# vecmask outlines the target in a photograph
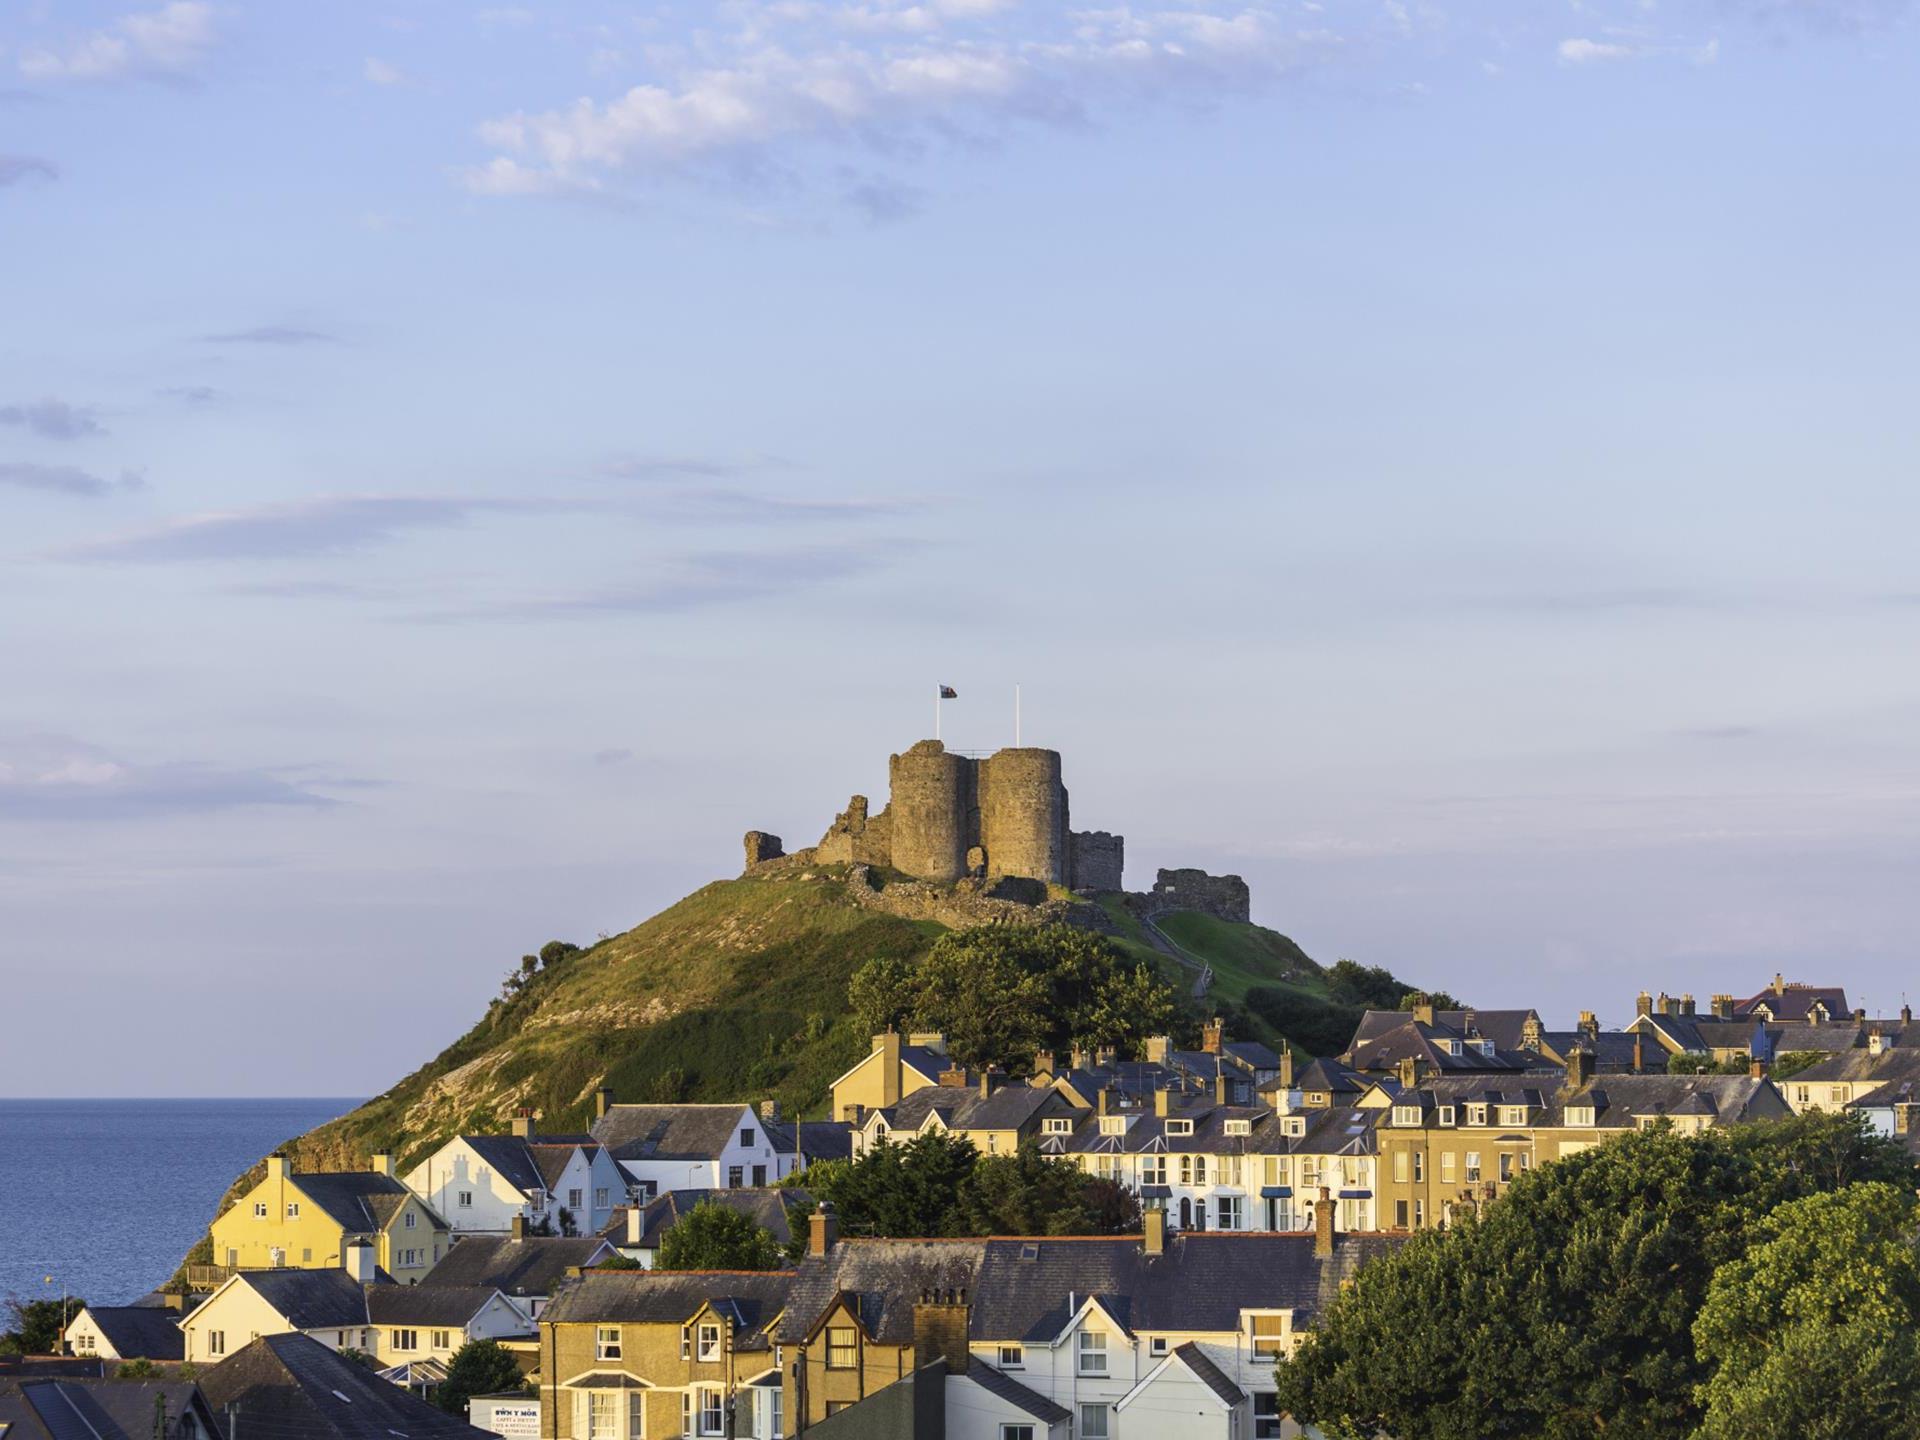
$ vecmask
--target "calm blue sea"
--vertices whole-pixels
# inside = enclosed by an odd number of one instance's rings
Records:
[[[104,1305],[130,1303],[165,1280],[211,1221],[216,1203],[233,1180],[276,1146],[358,1105],[353,1099],[201,1100],[0,1100],[0,1297],[59,1295],[63,1280],[74,1294]]]

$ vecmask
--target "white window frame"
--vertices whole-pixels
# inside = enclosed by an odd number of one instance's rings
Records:
[[[1450,1128],[1456,1126],[1456,1107],[1452,1105],[1442,1105],[1437,1107],[1436,1116],[1438,1125]]]
[[[1126,1128],[1126,1118],[1122,1116],[1101,1116],[1100,1121],[1100,1133],[1104,1136],[1121,1136],[1125,1134]]]
[[[696,1418],[697,1434],[703,1437],[724,1435],[726,1427],[725,1392],[718,1386],[700,1386],[698,1390],[698,1398]]]
[[[395,1328],[392,1333],[392,1350],[396,1353],[417,1353],[419,1348],[418,1339],[418,1332],[416,1328]]]
[[[595,1358],[597,1362],[622,1360],[623,1356],[623,1337],[621,1329],[618,1325],[595,1326]]]
[[[1392,1112],[1392,1122],[1394,1126],[1417,1128],[1422,1122],[1420,1106],[1414,1105],[1395,1105]]]
[[[1109,1440],[1113,1433],[1111,1428],[1112,1408],[1110,1404],[1098,1402],[1081,1403],[1075,1434],[1082,1440]],[[1089,1426],[1089,1418],[1097,1415],[1099,1428],[1095,1430]]]
[[[696,1359],[704,1363],[718,1362],[723,1356],[723,1337],[722,1328],[717,1322],[702,1322],[698,1327],[696,1339]]]
[[[263,1201],[259,1201],[254,1203],[254,1218],[263,1220],[269,1218],[269,1207],[267,1203]]]
[[[1094,1330],[1083,1330],[1076,1336],[1076,1374],[1083,1377],[1107,1377],[1110,1373],[1110,1359],[1107,1334]]]
[[[1225,1134],[1229,1136],[1250,1136],[1252,1127],[1252,1121],[1247,1119],[1233,1118],[1225,1121]]]
[[[1166,1120],[1165,1133],[1169,1136],[1191,1136],[1193,1132],[1193,1121],[1189,1118],[1180,1118]]]
[[[1017,1344],[1003,1344],[998,1347],[998,1368],[1003,1371],[1024,1369],[1024,1347]]]
[[[1073,1122],[1070,1118],[1062,1117],[1048,1117],[1043,1122],[1043,1133],[1051,1135],[1071,1135],[1073,1127]]]

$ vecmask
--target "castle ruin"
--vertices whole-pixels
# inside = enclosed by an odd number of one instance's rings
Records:
[[[940,740],[924,740],[889,758],[889,805],[872,815],[866,796],[854,795],[811,853],[816,863],[848,863],[890,868],[916,878],[949,883],[968,876],[1025,879],[1084,893],[1123,890],[1124,839],[1104,831],[1073,831],[1059,752],[1035,747],[1007,748],[979,758],[948,751]],[[755,830],[745,839],[748,866],[784,855],[779,837]]]

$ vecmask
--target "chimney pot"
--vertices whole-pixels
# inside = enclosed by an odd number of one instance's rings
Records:
[[[1171,1048],[1171,1040],[1168,1035],[1148,1037],[1145,1043],[1146,1054],[1145,1058],[1148,1063],[1165,1064]]]
[[[1218,1055],[1221,1051],[1224,1039],[1224,1021],[1222,1017],[1215,1016],[1203,1026],[1202,1041],[1202,1052]]]

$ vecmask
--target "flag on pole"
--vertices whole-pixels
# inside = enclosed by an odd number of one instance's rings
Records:
[[[952,698],[957,698],[957,691],[952,687],[945,685],[939,685],[939,698],[943,699]]]

